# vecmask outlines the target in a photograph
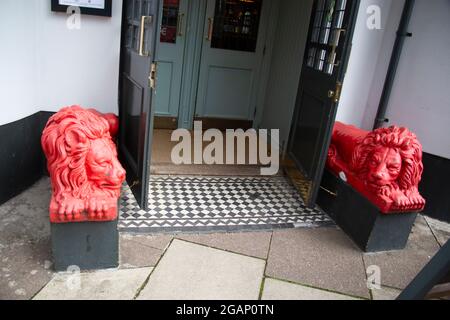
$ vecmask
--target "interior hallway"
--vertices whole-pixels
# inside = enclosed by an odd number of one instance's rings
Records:
[[[153,135],[151,167],[150,174],[161,175],[180,175],[223,176],[260,176],[261,165],[250,164],[248,154],[248,142],[246,145],[246,165],[228,165],[224,164],[208,165],[198,165],[192,164],[182,165],[174,165],[171,159],[171,154],[172,150],[179,142],[171,142],[171,135],[174,130],[163,129],[155,129]],[[203,142],[203,151],[207,145],[211,142]],[[237,144],[235,142],[235,164],[237,159],[236,146]],[[193,164],[193,142],[192,143],[191,155]],[[225,159],[225,142],[223,154]],[[270,151],[270,146],[268,146],[268,150]],[[278,173],[281,174],[281,169]]]

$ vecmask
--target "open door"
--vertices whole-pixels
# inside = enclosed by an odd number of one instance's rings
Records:
[[[195,116],[196,120],[217,119],[249,121],[253,122],[255,116],[256,100],[256,91],[260,74],[260,66],[263,59],[266,35],[265,31],[270,15],[270,0],[233,1],[217,0],[207,0],[206,16],[204,23],[204,38],[203,42]]]
[[[288,155],[300,173],[294,180],[302,194],[306,204],[311,207],[315,205],[324,169],[343,82],[351,47],[353,33],[360,0],[315,0],[314,3],[300,82],[288,149]]]
[[[158,6],[159,0],[125,0],[123,14],[120,82],[119,105],[120,124],[119,145],[119,152],[121,161],[127,172],[127,181],[140,207],[147,210],[148,202],[148,187],[150,159],[154,109],[152,102],[152,96],[155,85],[155,77],[156,67],[154,63],[156,39],[156,33],[158,29]]]

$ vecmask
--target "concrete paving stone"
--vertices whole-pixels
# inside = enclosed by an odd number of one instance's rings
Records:
[[[321,228],[319,229],[297,229],[278,231],[274,231],[266,271],[268,277],[294,282],[358,297],[371,298],[367,287],[365,271],[361,252],[341,230],[336,228]]]
[[[389,300],[394,300],[400,295],[401,291],[396,289],[384,287],[379,288],[381,289],[372,289],[371,291],[373,300],[380,300],[384,301]]]
[[[78,276],[75,274],[56,274],[54,278],[36,295],[35,300],[130,300],[134,298],[154,268],[141,268],[139,269],[117,270],[100,271],[89,273],[83,273]]]
[[[162,300],[166,299],[173,300],[253,300],[258,299],[265,266],[265,262],[259,259],[248,257],[178,240],[174,240],[155,269],[145,287],[138,298],[140,300]]]
[[[177,238],[196,243],[224,250],[246,255],[263,259],[267,259],[272,232],[240,232],[238,233],[226,233],[204,234],[178,235]]]
[[[50,199],[51,191],[50,181],[47,177],[39,181],[23,193],[0,206],[0,243],[6,245],[18,242],[24,242],[29,241],[34,242],[38,242],[49,237],[50,233],[50,228],[48,208]]]
[[[51,252],[49,239],[45,239],[37,242],[23,241],[6,244],[0,243],[0,300],[27,300],[33,297],[37,292],[43,288],[52,277],[53,273],[51,267]]]
[[[150,247],[144,245],[139,242],[128,240],[121,236],[120,239],[120,264],[121,268],[131,268],[154,267],[161,257],[164,252],[163,250],[157,249]]]
[[[373,254],[365,254],[363,256],[366,268],[370,266],[379,266],[381,273],[381,285],[403,290],[415,277],[436,253],[439,249],[439,245],[423,217],[419,215],[412,229],[407,246],[404,250],[385,252]]]
[[[262,298],[262,300],[355,300],[355,298],[348,296],[327,291],[304,286],[283,281],[267,278],[264,284],[264,288]]]
[[[436,238],[441,247],[442,246],[446,243],[446,242],[450,240],[450,224],[445,222],[440,221],[426,216],[424,216],[424,217]]]
[[[121,233],[121,239],[137,242],[145,246],[150,247],[164,251],[168,246],[174,237],[171,235],[152,235],[124,233]]]

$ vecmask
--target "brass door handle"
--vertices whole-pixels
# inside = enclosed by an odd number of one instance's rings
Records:
[[[332,50],[329,55],[328,59],[328,63],[334,65],[335,67],[339,66],[340,62],[335,63],[334,59],[335,59],[336,54],[336,50],[339,44],[340,40],[341,34],[346,32],[346,30],[344,29],[336,29],[335,32],[336,32],[334,41],[332,45]]]
[[[151,23],[153,19],[153,16],[143,16],[141,17],[140,28],[140,36],[139,45],[138,54],[143,57],[149,57],[150,55],[150,53],[149,52],[145,50],[145,27],[146,23]]]
[[[213,40],[212,39],[213,27],[213,23],[214,19],[212,18],[208,18],[208,33],[206,39],[209,41]]]
[[[179,14],[178,17],[178,22],[177,26],[178,34],[179,37],[183,36],[183,29],[182,31],[183,25],[183,21],[185,14]]]

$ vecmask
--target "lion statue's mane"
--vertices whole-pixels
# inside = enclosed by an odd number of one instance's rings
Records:
[[[384,212],[413,211],[423,210],[426,201],[419,195],[418,186],[424,169],[422,161],[422,147],[415,134],[406,128],[392,126],[388,128],[380,128],[370,132],[340,122],[336,122],[328,155],[327,167],[336,174],[342,176],[357,190],[381,207]],[[376,148],[394,149],[400,156],[402,161],[401,170],[398,178],[389,185],[373,190],[366,184],[369,172],[369,162]],[[386,204],[386,199],[390,199],[393,204]]]
[[[62,109],[50,118],[43,132],[41,140],[42,147],[47,158],[47,166],[52,183],[52,202],[50,208],[50,212],[51,220],[57,220],[54,213],[52,214],[52,205],[54,211],[56,206],[68,199],[74,199],[85,202],[83,210],[87,210],[89,198],[94,194],[98,197],[99,195],[105,199],[117,199],[120,195],[120,185],[114,186],[107,188],[102,188],[90,180],[86,167],[87,156],[91,148],[91,144],[93,140],[102,139],[107,144],[114,157],[117,158],[116,146],[112,140],[110,133],[110,126],[106,120],[94,112],[84,109],[78,106],[71,106]],[[63,212],[59,209],[60,216]]]

